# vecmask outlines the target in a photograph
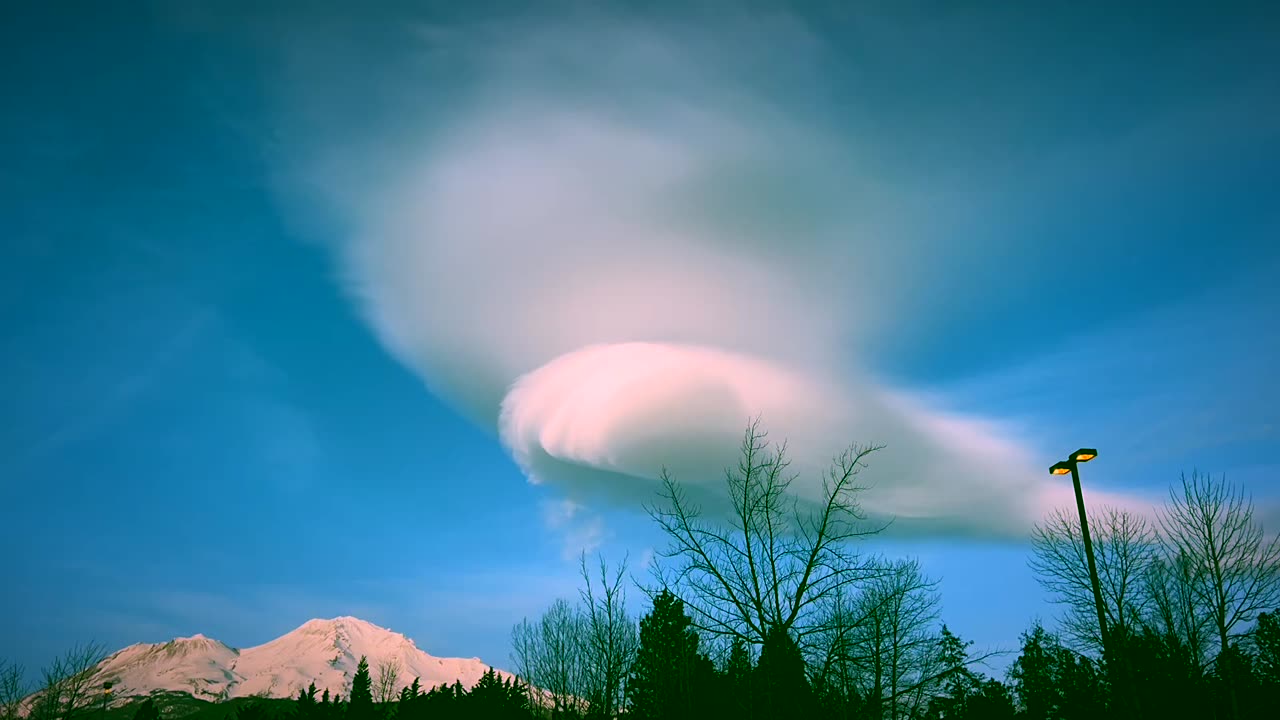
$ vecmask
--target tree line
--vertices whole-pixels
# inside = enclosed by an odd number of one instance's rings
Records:
[[[651,565],[649,581],[629,580],[626,559],[615,568],[579,562],[584,585],[576,599],[558,599],[539,618],[522,620],[512,631],[512,659],[517,678],[502,680],[492,668],[475,686],[399,687],[397,667],[383,663],[375,681],[362,658],[348,698],[303,690],[288,710],[302,720],[434,720],[441,718],[690,720],[694,718],[826,718],[844,720],[1073,720],[1077,718],[1273,718],[1280,691],[1280,539],[1266,535],[1247,493],[1223,479],[1196,472],[1182,477],[1153,519],[1120,509],[1097,507],[1090,523],[1102,606],[1096,603],[1079,518],[1071,511],[1052,512],[1032,531],[1030,567],[1062,611],[1056,632],[1034,621],[1002,678],[982,672],[999,651],[977,651],[942,621],[938,587],[913,559],[887,559],[862,550],[862,542],[885,529],[861,511],[861,474],[879,446],[852,446],[832,460],[815,501],[789,491],[794,480],[785,444],[771,444],[757,419],[745,431],[737,465],[726,470],[723,503],[705,510],[679,481],[663,471],[658,500],[646,510],[670,542]],[[31,711],[34,720],[67,720],[91,707],[96,696],[86,684],[102,653],[86,645],[46,668],[41,694]],[[21,669],[0,665],[0,720],[16,720],[22,696]],[[637,619],[628,605],[628,589],[644,593],[649,610]],[[238,720],[255,720],[270,709],[252,704],[237,709]],[[144,704],[139,720],[156,720]]]
[[[937,586],[912,559],[887,559],[862,551],[862,542],[886,527],[871,522],[858,504],[861,473],[879,446],[852,446],[833,460],[815,501],[789,491],[794,480],[785,444],[771,444],[757,419],[745,431],[737,465],[725,471],[726,504],[705,510],[681,483],[664,471],[659,501],[647,510],[670,542],[652,566],[650,581],[631,583],[649,599],[650,610],[636,623],[626,607],[625,560],[617,570],[581,568],[585,587],[576,603],[559,599],[539,618],[514,627],[512,661],[519,677],[547,694],[547,715],[557,720],[622,717],[648,719],[792,717],[887,720],[1018,718],[1027,720],[1194,717],[1233,719],[1273,716],[1280,703],[1280,540],[1266,535],[1247,494],[1230,482],[1197,472],[1181,478],[1153,519],[1120,509],[1096,508],[1091,524],[1104,618],[1099,621],[1079,520],[1074,510],[1051,513],[1033,532],[1030,566],[1062,611],[1057,633],[1037,621],[1027,629],[1002,678],[982,672],[1000,651],[978,652],[943,622]]]

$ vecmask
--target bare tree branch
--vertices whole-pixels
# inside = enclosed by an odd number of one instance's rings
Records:
[[[400,669],[400,663],[395,658],[389,658],[380,661],[377,668],[377,676],[374,683],[373,692],[375,702],[382,704],[390,703],[396,700],[398,691],[397,687]]]
[[[823,602],[856,583],[876,577],[881,569],[863,559],[851,548],[853,542],[882,530],[868,525],[856,497],[864,488],[855,481],[867,458],[881,446],[854,446],[837,456],[822,484],[822,495],[818,502],[804,502],[788,491],[796,476],[790,472],[785,443],[771,448],[758,418],[749,423],[741,445],[738,466],[724,473],[731,511],[726,522],[709,521],[670,474],[662,471],[661,504],[646,509],[670,540],[661,557],[672,564],[655,563],[654,574],[661,588],[668,588],[684,600],[697,629],[712,635],[759,645],[771,629],[782,629],[802,639],[824,620]]]
[[[627,613],[623,580],[626,575],[627,562],[625,557],[611,577],[603,555],[599,559],[599,590],[594,584],[583,553],[580,558],[580,569],[585,585],[581,595],[585,610],[583,661],[588,685],[585,689],[585,696],[601,717],[611,717],[623,704],[625,679],[638,648],[637,625]]]
[[[1154,531],[1140,515],[1104,506],[1092,519],[1093,546],[1104,610],[1109,626],[1121,632],[1131,631],[1140,623],[1151,601],[1144,586],[1157,556],[1157,539]],[[1059,509],[1054,511],[1034,529],[1032,536],[1033,557],[1029,563],[1042,587],[1054,595],[1056,601],[1070,608],[1063,622],[1068,634],[1085,647],[1101,650],[1102,644],[1096,608],[1079,519],[1075,512]]]
[[[20,665],[0,660],[0,720],[17,720],[24,701],[27,695],[27,685],[24,679],[25,669]]]
[[[102,695],[95,692],[91,683],[100,664],[107,657],[104,648],[97,643],[87,643],[73,648],[43,669],[41,685],[31,713],[32,720],[66,720],[102,700]]]
[[[1160,518],[1166,556],[1180,563],[1196,604],[1208,610],[1209,622],[1218,635],[1219,652],[1226,650],[1238,627],[1253,621],[1259,613],[1280,605],[1280,537],[1266,541],[1263,527],[1253,519],[1253,502],[1240,488],[1194,471],[1190,477],[1183,475],[1181,487],[1171,490],[1169,500]]]

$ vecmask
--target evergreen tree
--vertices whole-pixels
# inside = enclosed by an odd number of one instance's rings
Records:
[[[756,669],[757,680],[755,684],[759,691],[759,703],[763,717],[808,717],[814,710],[814,697],[806,676],[806,666],[798,645],[788,632],[782,627],[775,627],[770,630],[766,636]]]
[[[752,718],[754,711],[754,696],[752,679],[754,668],[750,654],[744,642],[740,639],[733,639],[724,669],[724,687],[727,698],[726,705],[734,718]]]
[[[1017,716],[1012,694],[1008,686],[997,680],[989,678],[981,681],[977,691],[967,699],[963,717],[973,720],[1014,720]]]
[[[532,717],[532,705],[528,685],[517,679],[508,678],[505,683],[506,701],[507,705],[512,711],[512,717]]]
[[[358,664],[356,673],[353,679],[351,693],[346,713],[346,717],[350,720],[374,720],[376,716],[372,695],[372,684],[367,660],[363,655]]]
[[[152,698],[148,697],[139,706],[134,715],[134,720],[159,720],[160,716],[158,709],[156,708]]]
[[[1262,613],[1258,616],[1257,625],[1254,631],[1254,643],[1257,651],[1256,662],[1259,675],[1265,683],[1280,689],[1280,620],[1275,612],[1270,613]]]
[[[631,706],[627,716],[642,720],[679,720],[704,716],[698,701],[707,697],[697,692],[698,687],[710,681],[714,673],[710,660],[699,651],[699,637],[691,627],[692,621],[685,612],[683,602],[665,589],[655,597],[652,611],[640,621],[640,644],[628,686]]]
[[[478,720],[513,720],[520,717],[524,708],[512,696],[510,682],[504,683],[493,668],[489,668],[486,672],[467,694],[466,706],[468,717]]]
[[[307,689],[300,689],[296,702],[295,710],[298,720],[313,720],[319,718],[321,713],[321,707],[317,704],[316,697],[317,688],[312,681]]]
[[[1198,663],[1185,643],[1174,634],[1159,634],[1148,628],[1144,632],[1130,635],[1123,644],[1121,653],[1116,653],[1115,661],[1124,663],[1129,676],[1128,693],[1131,697],[1117,699],[1132,701],[1130,706],[1140,708],[1143,716],[1151,718],[1205,716],[1213,713],[1204,702],[1207,688]],[[1113,689],[1115,695],[1123,691]]]
[[[1099,665],[1088,657],[1077,654],[1059,644],[1055,648],[1054,667],[1057,679],[1057,704],[1061,720],[1095,720],[1107,716],[1109,687],[1105,673]]]
[[[1021,709],[1021,716],[1027,720],[1049,720],[1057,715],[1057,707],[1054,647],[1057,641],[1037,622],[1030,631],[1022,634],[1022,651],[1009,670]]]
[[[1009,670],[1022,711],[1021,715],[1028,720],[1092,720],[1106,716],[1108,686],[1103,672],[1095,662],[1062,646],[1056,636],[1050,633],[1037,623],[1030,632],[1024,633],[1022,653]]]
[[[261,700],[255,698],[240,706],[231,716],[236,720],[272,720],[272,714]]]
[[[945,720],[969,717],[969,704],[982,690],[981,681],[976,674],[967,667],[968,659],[968,646],[973,643],[960,639],[944,623],[938,643],[939,662],[948,673],[942,680],[942,693],[929,702],[929,716]]]

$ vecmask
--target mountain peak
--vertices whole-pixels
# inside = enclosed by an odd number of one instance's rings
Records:
[[[136,644],[112,654],[97,668],[98,681],[114,680],[126,695],[145,695],[156,690],[178,691],[213,700],[254,695],[291,698],[314,681],[318,689],[347,694],[360,657],[366,657],[372,669],[391,664],[398,666],[397,690],[418,678],[423,688],[459,683],[471,687],[489,667],[477,658],[437,658],[422,651],[406,636],[352,616],[309,620],[298,628],[264,644],[239,651],[202,634],[155,644]]]
[[[332,618],[314,618],[308,621],[298,628],[299,630],[308,629],[359,628],[364,629],[388,630],[368,621],[352,616],[339,616]]]

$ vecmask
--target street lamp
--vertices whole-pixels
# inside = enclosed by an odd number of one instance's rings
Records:
[[[1104,651],[1108,643],[1108,630],[1102,597],[1087,520],[1079,476],[1078,464],[1089,461],[1097,457],[1097,449],[1083,448],[1071,454],[1068,460],[1059,462],[1050,467],[1050,473],[1054,475],[1063,475],[1070,473],[1072,477],[1083,539]]]
[[[112,681],[105,681],[103,687],[103,698],[102,715],[104,719],[106,711],[112,691],[113,685]]]

